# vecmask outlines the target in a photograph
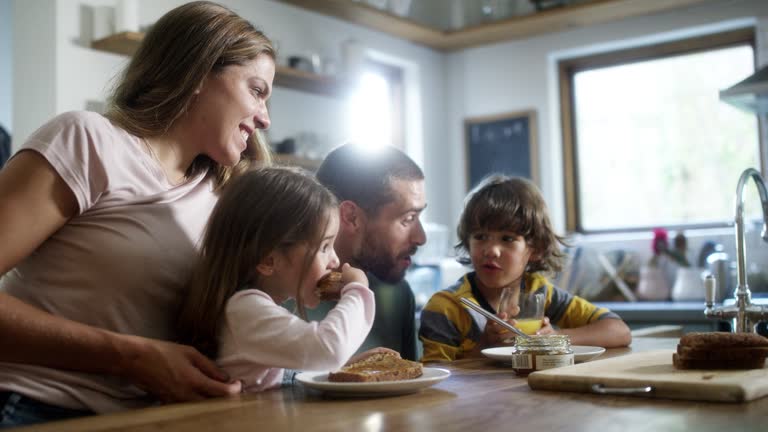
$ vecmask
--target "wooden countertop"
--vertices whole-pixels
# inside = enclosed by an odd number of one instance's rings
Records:
[[[638,431],[694,430],[698,431],[749,430],[763,430],[768,419],[768,397],[746,404],[709,403],[558,392],[533,391],[528,387],[526,378],[517,377],[509,367],[484,358],[463,360],[439,365],[452,371],[451,377],[434,386],[410,395],[363,399],[332,399],[298,384],[293,387],[229,399],[218,399],[201,402],[171,405],[96,417],[52,423],[22,430],[57,431],[214,431],[219,432],[249,430],[268,431],[292,430],[307,431],[452,431],[550,431],[559,430],[595,432],[607,430]],[[611,349],[597,359],[656,349],[673,349],[677,343],[677,338],[636,338],[630,348]]]

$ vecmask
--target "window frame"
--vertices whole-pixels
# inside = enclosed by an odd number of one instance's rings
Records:
[[[573,78],[576,73],[589,70],[700,52],[749,44],[753,50],[753,56],[757,56],[754,26],[735,30],[639,47],[562,60],[558,62],[558,76],[562,134],[563,176],[565,199],[566,228],[568,232],[589,233],[602,233],[643,231],[654,227],[630,227],[618,229],[585,230],[580,219],[579,176],[576,156],[578,149],[578,144],[576,139],[574,85]],[[758,142],[760,163],[765,173],[765,159],[762,128],[762,122],[758,120]],[[714,225],[685,224],[664,227],[672,229],[684,229],[711,227]]]

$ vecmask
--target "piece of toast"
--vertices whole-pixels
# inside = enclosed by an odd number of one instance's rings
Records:
[[[723,360],[701,359],[684,358],[673,352],[673,366],[678,369],[720,370],[721,369],[729,370],[740,369],[760,369],[765,367],[765,357],[762,356],[732,360]]]
[[[762,356],[765,357],[768,352],[768,347],[733,347],[717,349],[713,349],[695,348],[678,345],[677,352],[680,357],[695,360],[735,361],[744,360]]]
[[[677,352],[673,354],[673,364],[676,369],[756,369],[765,367],[765,361],[768,356],[768,339],[756,334],[746,333],[712,332],[708,333],[688,333],[681,338],[677,348]]]
[[[353,363],[344,367],[338,371],[329,373],[328,381],[335,382],[373,382],[407,380],[420,377],[423,373],[423,368],[421,363],[403,359],[394,354],[388,353],[377,353],[361,361]]]
[[[717,349],[733,347],[768,347],[768,339],[760,335],[753,333],[708,332],[693,332],[682,336],[679,343],[683,346],[694,348]]]
[[[320,300],[340,300],[341,290],[343,288],[342,273],[332,271],[321,278],[317,284],[316,294]]]

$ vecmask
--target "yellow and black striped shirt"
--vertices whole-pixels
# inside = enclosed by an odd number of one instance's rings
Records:
[[[495,314],[484,298],[476,298],[481,296],[479,289],[473,289],[475,273],[471,272],[465,275],[454,285],[433,295],[422,311],[419,337],[423,344],[422,362],[433,361],[450,361],[462,358],[466,352],[472,351],[478,343],[486,325],[486,318],[476,312],[467,309],[460,302],[460,298],[466,298],[482,306],[490,312]],[[528,294],[545,293],[545,314],[553,325],[560,328],[571,328],[580,327],[601,319],[609,318],[620,319],[618,315],[605,308],[599,308],[586,300],[554,286],[543,275],[536,273],[525,273],[521,288]]]

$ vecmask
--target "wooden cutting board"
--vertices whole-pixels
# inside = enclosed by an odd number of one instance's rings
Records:
[[[614,390],[622,388],[641,388],[647,386],[652,388],[651,393],[632,393],[632,395],[646,397],[725,402],[743,402],[758,399],[768,394],[768,368],[749,370],[728,371],[724,370],[676,370],[672,364],[672,350],[655,350],[588,362],[565,367],[535,372],[528,376],[528,385],[535,390],[551,390],[596,393],[593,389],[593,385],[598,385],[608,390]]]

